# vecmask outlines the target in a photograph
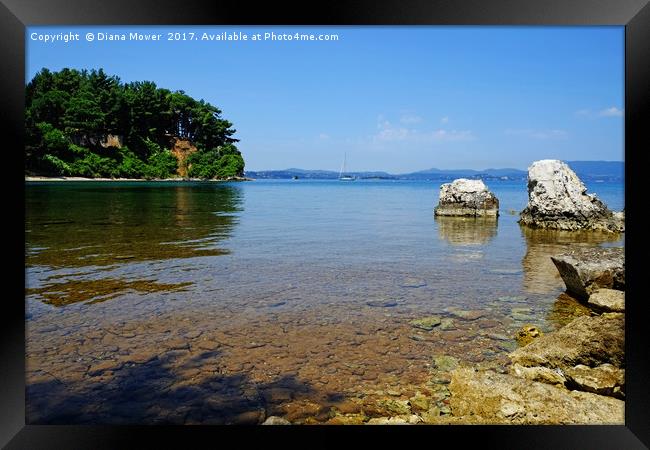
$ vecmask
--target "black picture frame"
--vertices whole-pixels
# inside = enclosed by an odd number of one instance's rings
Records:
[[[361,437],[407,439],[415,435],[434,446],[444,438],[452,437],[455,446],[474,439],[486,448],[647,448],[650,444],[650,385],[648,381],[650,354],[642,294],[642,243],[641,202],[645,176],[643,157],[649,147],[648,105],[650,100],[650,7],[647,0],[558,0],[546,1],[524,0],[409,0],[375,0],[305,3],[269,2],[252,5],[242,2],[227,2],[152,0],[2,0],[0,7],[0,44],[3,66],[0,72],[3,100],[0,115],[7,130],[4,137],[5,201],[9,201],[5,215],[7,267],[4,271],[10,289],[3,297],[4,313],[0,367],[0,443],[8,448],[128,448],[136,445],[140,448],[176,446],[191,448],[195,439],[202,439],[210,447],[225,445],[226,439],[236,432],[239,446],[254,438],[270,439],[277,436],[298,433],[308,435],[294,442],[301,446],[307,441],[337,445],[341,431]],[[24,167],[22,150],[25,76],[25,27],[32,25],[103,25],[129,24],[174,25],[199,24],[228,25],[549,25],[625,25],[625,74],[626,259],[632,259],[627,276],[626,351],[626,409],[624,426],[464,426],[426,427],[302,427],[257,427],[243,431],[237,427],[164,427],[54,426],[25,425],[24,343],[25,333],[24,300],[24,245],[17,236],[24,235]]]

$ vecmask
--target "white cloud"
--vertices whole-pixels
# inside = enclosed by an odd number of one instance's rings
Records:
[[[324,133],[320,133],[318,137],[320,138],[318,139],[325,140],[330,138],[330,136],[328,134]]]
[[[526,137],[534,139],[544,140],[553,139],[565,139],[568,137],[568,133],[564,130],[556,129],[545,130],[527,129],[505,129],[505,134],[509,135]]]
[[[601,117],[622,117],[623,115],[623,111],[614,106],[612,107],[601,110],[598,114]]]
[[[445,116],[441,118],[440,121],[443,124],[447,124],[449,121],[449,117],[447,116]]]
[[[405,140],[415,134],[415,131],[407,128],[401,127],[394,127],[388,122],[384,122],[380,130],[376,136],[377,139],[383,141],[394,141]]]
[[[440,128],[441,129],[421,131],[417,129],[400,126],[395,126],[388,121],[384,120],[380,117],[378,124],[378,133],[372,137],[374,141],[388,142],[405,141],[416,143],[425,143],[461,141],[469,141],[477,139],[471,130],[451,130]]]
[[[401,123],[406,124],[414,124],[422,122],[423,119],[419,116],[414,114],[405,114],[401,116],[400,121]]]
[[[614,106],[597,111],[594,111],[590,109],[582,109],[575,112],[575,115],[581,117],[593,118],[600,117],[623,117],[624,111]]]
[[[434,140],[451,141],[470,141],[476,139],[471,130],[450,130],[440,129],[433,132],[432,137],[433,135]]]

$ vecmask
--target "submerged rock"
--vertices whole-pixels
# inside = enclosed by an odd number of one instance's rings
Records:
[[[600,288],[625,290],[625,266],[624,249],[620,247],[601,248],[603,247],[577,247],[569,252],[551,258],[562,278],[569,293],[582,300],[587,300],[592,292]]]
[[[343,415],[337,415],[328,421],[327,423],[333,425],[361,425],[368,421],[368,417],[364,414],[345,414]]]
[[[574,231],[575,230],[598,230],[610,232],[624,232],[624,223],[620,214],[615,215],[593,194],[588,194],[585,186],[575,173],[567,164],[558,160],[541,160],[533,163],[528,170],[528,187],[529,203],[521,213],[519,223],[532,227]]]
[[[486,311],[476,310],[462,310],[454,308],[449,308],[445,310],[452,315],[467,321],[473,321],[483,317],[486,315]]]
[[[406,400],[383,399],[377,401],[377,406],[385,410],[390,413],[397,415],[411,415],[410,402]]]
[[[616,313],[606,313],[595,317],[583,316],[574,320],[558,331],[536,339],[528,345],[518,349],[509,355],[511,361],[524,367],[540,366],[565,371],[580,364],[592,367],[607,363],[621,368],[624,364],[624,314]]]
[[[524,272],[519,268],[515,269],[505,269],[501,268],[503,269],[492,269],[488,270],[488,273],[492,274],[503,275],[520,275]]]
[[[105,360],[91,366],[88,370],[88,375],[93,376],[100,375],[107,371],[116,371],[122,368],[125,362],[117,360]]]
[[[446,355],[437,355],[439,356],[434,356],[433,360],[433,364],[434,368],[443,371],[451,371],[459,366],[459,360],[454,357]]]
[[[450,318],[442,318],[441,321],[440,326],[440,330],[448,331],[449,330],[456,330],[456,328],[454,320]]]
[[[417,411],[428,411],[430,407],[430,399],[418,391],[414,396],[409,399],[410,404],[412,410]]]
[[[454,416],[475,419],[480,423],[505,424],[624,424],[624,402],[617,399],[586,392],[574,391],[510,375],[487,371],[478,372],[467,368],[454,370],[449,388],[451,392],[450,403]]]
[[[437,406],[431,406],[428,411],[419,414],[425,424],[433,424],[438,423],[441,415],[440,407],[439,409]]]
[[[460,178],[455,180],[451,183],[442,184],[440,188],[439,204],[435,208],[433,213],[437,216],[461,216],[484,217],[498,217],[499,202],[495,195],[487,189],[482,180],[472,180]]]
[[[291,425],[291,423],[287,420],[283,418],[276,416],[270,416],[261,424],[264,425]]]
[[[424,280],[420,278],[410,277],[405,277],[399,285],[400,287],[407,288],[417,288],[427,286],[427,282]]]
[[[406,415],[402,416],[388,417],[373,418],[367,421],[367,425],[401,425],[414,424],[419,422],[422,420],[416,415]]]
[[[388,299],[377,299],[375,300],[371,300],[366,302],[366,306],[367,305],[371,307],[393,307],[397,305],[397,301],[396,300]]]
[[[410,323],[413,327],[429,331],[433,330],[433,328],[441,324],[441,318],[437,316],[431,316],[420,319],[412,320]]]
[[[625,294],[623,291],[610,289],[598,289],[593,291],[588,300],[588,305],[596,309],[612,312],[625,312]]]

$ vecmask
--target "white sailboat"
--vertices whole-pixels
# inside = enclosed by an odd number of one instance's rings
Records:
[[[339,180],[342,181],[354,181],[356,178],[354,176],[348,175],[345,174],[346,168],[346,155],[344,152],[344,159],[339,176]]]

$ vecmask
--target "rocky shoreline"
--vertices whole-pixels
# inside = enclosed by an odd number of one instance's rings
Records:
[[[370,418],[364,411],[348,414],[338,412],[326,423],[337,424],[593,424],[623,425],[625,417],[625,301],[625,269],[623,248],[586,248],[578,247],[550,258],[568,289],[556,301],[565,302],[565,297],[571,298],[588,308],[589,314],[577,317],[556,331],[544,334],[533,324],[524,325],[514,337],[520,347],[507,354],[511,364],[507,369],[481,368],[464,365],[454,357],[443,355],[433,356],[430,381],[426,383],[427,395],[419,391],[409,399],[384,398],[377,403],[392,415]],[[624,232],[624,212],[614,213],[593,194],[587,194],[584,184],[566,164],[556,160],[544,160],[533,163],[529,169],[528,189],[529,203],[521,213],[519,223],[525,227],[572,231]],[[480,180],[459,179],[441,186],[439,203],[434,210],[434,216],[498,217],[498,200]],[[436,315],[410,321],[414,328],[426,331],[443,328],[443,319]],[[290,424],[284,419],[270,417],[264,424]]]
[[[397,424],[429,423],[436,424],[624,424],[625,399],[624,314],[625,265],[623,248],[577,248],[551,257],[567,288],[566,293],[590,309],[590,314],[576,318],[555,332],[544,334],[533,324],[524,325],[514,337],[520,347],[508,354],[511,364],[506,372],[474,367],[461,367],[455,357],[435,357],[433,367],[445,371],[432,377],[434,383],[442,381],[446,411],[438,407],[419,414],[412,406],[425,401],[412,398],[396,416],[370,420],[366,423]],[[565,163],[555,160],[535,161],[529,169],[528,182],[529,203],[521,213],[519,222],[522,226],[571,231],[600,231],[616,233],[624,231],[624,213],[614,213],[593,194],[587,194],[585,185]],[[441,186],[439,205],[434,210],[435,216],[498,216],[498,201],[482,182],[460,179]],[[414,327],[430,330],[442,323],[438,317],[428,317],[411,322]]]
[[[625,398],[624,305],[620,300],[624,295],[624,284],[606,283],[613,266],[603,263],[600,270],[591,272],[592,278],[600,281],[602,285],[591,290],[591,294],[580,303],[590,308],[589,314],[578,317],[556,331],[544,334],[535,325],[524,325],[514,337],[520,346],[508,354],[510,365],[506,368],[483,368],[469,365],[452,356],[435,354],[432,358],[429,381],[410,397],[405,399],[401,392],[384,392],[373,411],[361,408],[334,410],[326,424],[406,425],[411,424],[598,424],[624,425]],[[435,329],[449,329],[449,320],[434,315],[411,321],[413,328],[430,332]],[[619,299],[615,307],[594,304],[604,296]],[[271,415],[263,425],[291,424],[288,420]],[[474,320],[479,316],[476,312],[455,311],[459,318]],[[590,263],[593,253],[584,252],[580,263]],[[624,280],[624,269],[616,273]],[[561,294],[559,302],[568,294]],[[610,249],[617,252],[623,249]]]
[[[624,297],[624,267],[616,272],[623,283],[617,283],[611,275],[612,265],[601,263],[600,270],[591,269],[590,276],[582,279],[594,288],[582,301],[592,309],[590,316],[578,317],[555,332],[535,337],[509,355],[512,365],[508,374],[499,374],[492,371],[480,371],[469,368],[455,370],[451,375],[451,406],[455,416],[461,416],[463,422],[505,424],[624,424],[625,374],[624,340],[625,332]],[[576,260],[576,265],[594,264],[591,253],[583,252],[583,258]],[[589,280],[597,280],[608,287],[597,287]],[[603,297],[617,299],[613,304],[601,301]],[[567,287],[570,291],[574,285],[567,282]],[[621,249],[611,249],[618,253]]]

